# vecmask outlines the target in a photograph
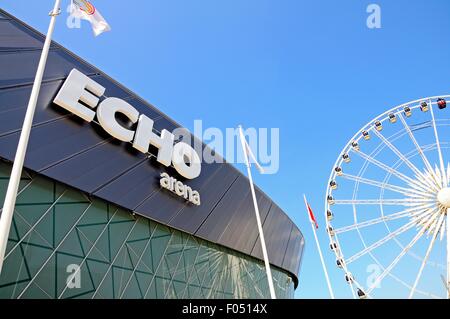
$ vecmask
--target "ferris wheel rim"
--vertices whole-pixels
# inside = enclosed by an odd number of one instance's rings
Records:
[[[417,99],[412,101],[395,106],[374,118],[365,125],[359,130],[355,134],[344,147],[340,153],[333,167],[334,168],[340,167],[344,160],[343,161],[342,155],[347,154],[347,150],[352,150],[352,143],[360,141],[363,137],[363,131],[371,132],[370,131],[376,132],[374,124],[377,120],[382,123],[387,120],[390,114],[400,115],[400,118],[404,126],[404,130],[409,131],[404,134],[412,134],[411,127],[407,125],[402,114],[401,113],[405,112],[407,106],[412,110],[420,107],[420,105],[412,105],[414,104],[424,102],[429,102],[430,112],[432,117],[431,121],[434,130],[436,141],[435,145],[438,150],[440,163],[442,174],[442,183],[448,186],[448,177],[445,176],[445,164],[443,163],[443,159],[439,137],[437,130],[437,122],[434,116],[433,106],[438,104],[440,97],[441,98],[445,99],[450,97],[450,95],[442,95],[438,96],[434,96]],[[332,244],[334,236],[327,230],[331,227],[330,221],[326,215],[330,208],[330,204],[327,197],[332,194],[332,188],[330,184],[338,174],[333,169],[330,174],[327,185],[325,200],[325,217],[328,237]],[[353,279],[350,285],[353,296],[355,296],[352,284],[354,282],[358,290],[362,290],[364,294],[364,287],[360,285],[357,281]],[[447,229],[447,238],[449,235],[450,226],[448,222],[449,218],[440,217],[442,221],[441,225],[446,225]],[[348,270],[344,257],[342,258],[343,262],[342,268],[346,275],[351,274]],[[416,292],[421,292],[416,288],[417,282],[420,278],[420,275],[417,278],[412,290],[410,297]],[[386,179],[389,175],[388,181],[392,176],[392,172],[387,172],[383,183],[386,183]],[[400,166],[405,163],[400,156],[398,161]],[[340,243],[337,234],[335,237],[335,242]],[[384,193],[385,189],[380,187],[380,192]],[[429,248],[432,249],[435,236]],[[388,231],[391,232],[385,221],[382,222],[388,227]],[[354,202],[352,205],[354,210],[356,205]],[[425,293],[433,298],[433,294]],[[447,211],[447,216],[449,215],[450,207]],[[339,256],[335,250],[336,257],[339,258]],[[380,200],[380,207],[384,206],[383,205]],[[434,175],[434,169],[430,170]],[[378,264],[383,268],[385,267],[379,263]],[[356,227],[357,232],[359,233],[358,227]],[[381,135],[374,133],[379,137]],[[360,234],[361,240],[363,240],[362,236]],[[377,259],[371,256],[373,260]],[[423,262],[420,268],[423,268]],[[437,99],[438,102],[432,101]],[[422,269],[418,272],[421,274]],[[417,156],[416,152],[413,156]],[[355,214],[353,218],[357,218]],[[369,255],[373,255],[370,251]],[[423,174],[419,171],[418,169],[419,174]],[[382,147],[385,148],[386,144]],[[445,232],[446,228],[442,231]],[[431,148],[432,151],[435,148]],[[384,217],[384,213],[382,209],[383,215]],[[436,237],[438,232],[436,231]]]
[[[405,288],[412,289],[412,286],[391,273],[388,273],[388,275],[398,282],[402,284]],[[434,299],[439,299],[442,298],[434,294],[423,291],[416,289],[416,292],[422,295],[430,297]],[[378,260],[373,254],[372,252],[368,252],[368,254],[381,269],[386,268]],[[425,151],[431,151],[436,149],[436,144],[435,143],[428,145],[424,145]],[[381,152],[385,146],[384,144],[381,144],[376,146],[381,148],[373,151],[369,154],[372,155]],[[404,156],[411,157],[417,156],[418,153],[417,150],[412,150]],[[359,232],[359,228],[356,228],[360,238],[364,246],[367,247],[367,246],[363,237]],[[402,250],[406,247],[399,243],[396,237],[391,238],[398,244]],[[400,166],[403,162],[399,158],[393,167]],[[336,241],[338,241],[339,229],[336,229]],[[423,258],[416,256],[412,256],[420,261],[423,261]],[[445,149],[450,148],[450,143],[446,142],[445,145],[446,145]],[[363,167],[358,174],[358,176],[365,172]],[[393,174],[391,173],[387,173],[386,176],[387,177]],[[399,139],[402,135],[400,131],[400,136],[396,137]],[[411,251],[407,251],[408,254],[411,255]],[[388,228],[389,233],[393,231]],[[368,164],[366,161],[363,166]],[[357,189],[353,190],[357,192]],[[385,226],[388,227],[388,225]],[[345,271],[348,272],[348,270]]]

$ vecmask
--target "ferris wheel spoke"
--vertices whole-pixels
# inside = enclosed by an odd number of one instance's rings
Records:
[[[375,135],[377,135],[383,143],[389,147],[399,158],[405,164],[418,176],[425,178],[425,177],[422,173],[415,165],[411,163],[411,161],[404,156],[394,145],[379,132],[376,130],[374,130]]]
[[[440,214],[440,218],[436,219],[435,218],[431,224],[427,226],[427,234],[428,236],[435,233],[438,234],[441,229],[442,226],[444,221],[445,221],[445,214],[442,214],[443,210],[441,209],[439,209]]]
[[[369,246],[349,258],[350,259],[345,260],[346,264],[349,264],[353,262],[368,253],[381,246],[390,240],[398,236],[414,227],[417,221],[413,220],[404,225],[393,232],[390,232],[388,235]],[[437,216],[438,213],[439,215],[439,211],[435,211],[432,216]]]
[[[433,247],[438,234],[438,230],[442,224],[444,220],[445,215],[443,214],[442,213],[441,217],[436,225],[436,229],[435,230],[427,251],[425,256],[423,260],[417,276],[413,286],[410,293],[409,298],[411,299],[414,295],[416,289],[422,275],[423,271]]]
[[[446,233],[446,229],[447,229],[446,227],[447,219],[445,219],[442,226],[442,230],[440,236],[440,241],[442,242]]]
[[[399,116],[399,117],[401,121],[411,140],[415,146],[423,161],[425,165],[428,170],[429,171],[433,173],[435,180],[435,182],[439,183],[439,180],[436,175],[435,175],[432,167],[422,148],[417,141],[410,127],[407,123],[405,119],[403,114]]]
[[[375,165],[389,173],[397,177],[402,180],[415,189],[419,191],[426,192],[428,188],[427,186],[419,182],[421,181],[416,181],[407,176],[393,168],[379,161],[371,156],[364,153],[359,150],[355,150],[356,153],[362,157],[362,158]]]
[[[428,196],[424,196],[424,192],[420,192],[414,189],[402,187],[390,184],[361,177],[348,174],[343,174],[340,176],[346,179],[358,182],[368,185],[374,186],[385,189],[389,189],[389,190],[409,196],[422,198]],[[429,198],[430,196],[431,198],[431,192],[430,194]]]
[[[348,200],[334,200],[334,204],[339,205],[387,205],[410,206],[414,206],[420,204],[434,203],[434,199],[421,199],[407,198],[402,199],[372,199],[366,200],[358,199],[352,200],[354,199]]]
[[[447,168],[447,172],[446,176],[447,180],[447,185],[450,181],[450,163],[448,163]]]
[[[390,215],[384,216],[366,221],[339,228],[334,230],[336,234],[344,233],[355,229],[359,229],[367,227],[381,223],[386,221],[390,221],[406,217],[411,217],[419,215],[424,212],[428,208],[435,204],[426,204],[428,205],[423,205],[418,208],[412,208],[401,211]]]
[[[450,127],[450,120],[441,109],[447,107],[449,95],[423,98],[393,107],[372,120],[357,132],[339,154],[330,176],[325,201],[325,215],[327,222],[327,230],[330,240],[330,246],[336,257],[337,266],[344,271],[346,280],[353,294],[362,299],[369,298],[374,294],[382,296],[387,287],[388,277],[404,287],[405,297],[422,297],[441,298],[445,296],[450,300],[450,158],[446,158],[450,146],[449,137],[444,135],[446,127]],[[364,270],[362,266],[370,260],[374,261],[381,269],[372,282],[361,286],[355,280]],[[429,276],[441,276],[446,291],[439,286],[441,295],[438,296],[431,292],[429,284],[424,285]],[[360,246],[351,246],[350,254],[338,243],[341,236],[346,239],[345,243],[354,244],[356,239],[360,238]],[[409,257],[416,260],[417,268],[407,272]],[[430,113],[424,121],[414,121],[417,108],[424,117]],[[388,123],[394,123],[397,121],[402,123],[392,126],[392,136],[384,126]],[[441,257],[438,262],[430,262],[438,252]],[[372,138],[375,143],[361,144]],[[381,288],[381,281],[387,286]],[[420,246],[420,254],[416,253]],[[407,279],[398,277],[399,274]]]
[[[430,222],[431,220],[431,222],[435,221],[442,209],[434,207],[436,208],[431,209],[427,209],[424,213],[424,214],[418,216],[414,216],[410,219],[415,222],[416,222],[417,228],[420,228],[422,226],[428,225],[427,228],[428,228],[432,227],[427,224]]]
[[[388,235],[377,241],[368,247],[355,254],[345,261],[346,264],[349,264],[360,258],[366,254],[388,242],[390,240],[406,232],[415,226],[419,221],[419,224],[421,220],[413,220],[394,231],[389,233]],[[441,212],[437,209],[433,210],[431,214],[427,212],[422,215],[421,219],[427,221],[425,222],[431,224],[434,220]]]
[[[432,222],[432,220],[429,220],[427,224],[428,225],[423,226],[420,232],[418,232],[414,238],[411,241],[392,262],[389,266],[384,269],[383,273],[378,276],[375,280],[373,286],[368,289],[367,293],[370,294],[382,281],[395,267],[400,261],[404,255],[408,252],[425,233],[427,228]]]
[[[440,167],[442,175],[446,175],[445,173],[445,169],[442,152],[440,144],[439,135],[437,129],[437,128],[432,102],[430,99],[430,111],[432,119],[432,123],[435,137],[436,141],[437,151],[438,151]],[[444,187],[447,187],[448,183],[447,179],[446,178],[442,178],[442,182]]]

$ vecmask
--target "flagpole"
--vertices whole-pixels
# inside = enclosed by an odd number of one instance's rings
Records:
[[[51,18],[46,38],[42,51],[33,86],[21,132],[6,195],[0,219],[0,273],[1,275],[11,225],[19,186],[23,168],[24,161],[35,111],[43,77],[50,47],[53,33],[57,16],[60,14],[60,4],[61,0],[56,0],[53,9],[50,13]]]
[[[318,251],[322,265],[322,266],[325,276],[327,284],[331,299],[335,299],[334,293],[332,289],[327,269],[324,260],[322,252],[317,235],[316,231],[316,227],[315,224],[311,218],[312,217],[308,214],[309,219],[310,221]],[[305,205],[308,213],[308,203],[304,194],[304,197]]]
[[[251,168],[250,163],[248,157],[247,150],[245,145],[246,143],[242,128],[242,126],[239,126],[239,131],[240,139],[244,154],[250,186],[255,212],[262,250],[263,254],[266,272],[269,288],[271,299],[276,299],[276,297],[270,265],[264,235],[261,221],[260,214],[255,192],[254,185],[251,172]]]

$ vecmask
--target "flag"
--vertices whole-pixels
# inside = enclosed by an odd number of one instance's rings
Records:
[[[317,230],[318,228],[318,224],[316,220],[313,212],[309,204],[309,203],[306,202],[307,207],[311,223],[312,222],[315,226]]]
[[[246,140],[242,130],[242,127],[239,127],[239,132],[241,140],[244,146],[244,149],[245,155],[250,164],[250,159],[251,157],[252,161],[255,165],[261,174],[264,174],[264,168],[260,165],[250,147]]]
[[[104,32],[112,30],[109,25],[100,13],[92,3],[86,0],[72,0],[71,7],[71,15],[76,18],[84,19],[90,22],[95,36],[97,36]]]

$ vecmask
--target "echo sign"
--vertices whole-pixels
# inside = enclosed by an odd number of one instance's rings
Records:
[[[201,161],[195,150],[189,144],[182,142],[174,143],[174,134],[163,128],[160,136],[153,132],[154,121],[145,115],[138,112],[132,105],[121,99],[113,97],[108,97],[99,104],[100,98],[104,94],[106,89],[92,79],[73,68],[53,102],[88,122],[92,122],[96,115],[99,123],[105,131],[118,140],[132,143],[133,147],[144,154],[148,152],[150,145],[158,148],[157,161],[167,167],[172,165],[179,174],[187,179],[195,179],[201,174]],[[116,117],[119,113],[129,119],[130,123],[137,124],[136,131],[126,127],[117,121]],[[183,192],[179,191],[175,193],[198,205],[200,201],[196,196],[185,196],[187,187],[178,187],[179,189],[183,188]],[[170,189],[173,187],[165,187]]]

